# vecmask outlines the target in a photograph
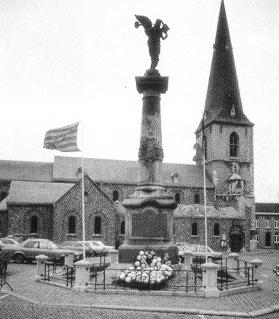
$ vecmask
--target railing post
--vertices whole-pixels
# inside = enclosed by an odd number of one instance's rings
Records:
[[[43,255],[39,255],[34,258],[37,260],[37,268],[36,281],[43,279],[46,279],[46,270],[45,265],[49,258],[48,257],[48,256]]]
[[[85,291],[87,290],[87,286],[89,282],[90,278],[90,269],[91,263],[88,261],[85,260],[81,260],[75,263],[74,262],[75,270],[75,284],[73,288],[74,289],[80,291]]]
[[[259,259],[252,259],[254,260],[250,261],[250,264],[253,266],[254,270],[253,275],[254,273],[254,281],[257,283],[261,283],[262,281],[260,280],[261,278],[260,266],[262,265],[263,261]]]
[[[209,261],[209,262],[202,264],[201,267],[203,271],[202,284],[203,282],[203,290],[205,297],[217,297],[220,295],[220,291],[218,290],[217,283],[217,271],[219,267],[217,264],[212,263],[212,261]]]

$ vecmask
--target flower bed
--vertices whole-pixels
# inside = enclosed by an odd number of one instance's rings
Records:
[[[121,272],[114,278],[114,282],[118,285],[134,288],[143,289],[160,289],[164,287],[169,279],[173,277],[174,272],[170,262],[167,253],[163,259],[162,259],[156,255],[154,251],[147,251],[140,251],[135,262],[133,267],[131,267],[126,270]]]

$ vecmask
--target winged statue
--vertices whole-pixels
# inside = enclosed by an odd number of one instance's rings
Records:
[[[164,40],[168,37],[167,33],[169,29],[169,27],[165,24],[164,24],[162,20],[158,19],[156,21],[153,26],[149,18],[145,16],[135,15],[135,16],[137,20],[135,23],[135,27],[137,28],[141,26],[143,26],[145,32],[148,37],[148,44],[149,52],[151,59],[151,64],[150,68],[151,70],[155,70],[157,66],[159,61],[160,49],[160,39]]]

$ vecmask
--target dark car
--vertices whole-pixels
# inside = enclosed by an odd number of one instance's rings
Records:
[[[7,245],[3,246],[2,250],[5,256],[9,259],[13,260],[17,263],[22,263],[25,261],[30,262],[34,260],[36,256],[41,255],[45,255],[49,257],[49,260],[54,261],[60,263],[64,263],[64,256],[70,253],[74,253],[74,259],[78,260],[82,258],[82,253],[72,250],[59,248],[56,244],[49,240],[45,239],[30,238],[23,242],[17,245]]]

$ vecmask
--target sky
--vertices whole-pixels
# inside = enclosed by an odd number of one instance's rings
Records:
[[[139,1],[127,0],[58,0],[0,0],[0,93],[1,117],[0,134],[1,138],[0,159],[53,162],[54,156],[80,156],[80,153],[64,153],[43,149],[43,141],[46,130],[81,121],[84,157],[137,160],[142,106],[142,96],[136,91],[135,76],[143,75],[150,63],[147,45],[147,38],[142,28],[134,28],[135,14],[148,16],[154,23],[158,17],[170,27],[167,40],[161,42],[161,52],[158,67],[161,75],[169,76],[169,88],[167,93],[161,96],[163,146],[166,162],[193,164],[195,132],[203,112],[207,88],[220,4],[220,0],[143,0]],[[279,126],[279,0],[225,0],[226,9],[244,112],[254,124],[255,195],[257,202],[279,202]]]

